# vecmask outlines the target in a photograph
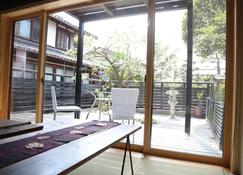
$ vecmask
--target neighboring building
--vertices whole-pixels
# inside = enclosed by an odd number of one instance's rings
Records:
[[[56,14],[49,15],[48,26],[46,56],[46,61],[45,74],[46,72],[45,80],[54,81],[58,81],[73,82],[76,66],[76,58],[72,58],[65,53],[70,49],[75,47],[74,39],[78,32],[78,26],[71,23],[66,20],[62,17]],[[38,48],[40,29],[40,17],[35,18],[29,19],[15,22],[15,26],[14,48],[13,55],[13,78],[21,78],[32,79],[36,78],[37,66],[38,53],[39,47]],[[88,73],[92,72],[92,67],[84,64],[83,67],[83,73]],[[97,37],[85,31],[85,35],[97,39]],[[61,77],[65,75],[65,77],[62,81]]]
[[[35,80],[37,77],[38,62],[40,29],[40,17],[28,19],[15,22],[14,45],[12,60],[12,89],[11,112],[34,110],[35,108]],[[67,56],[67,51],[76,47],[74,39],[78,32],[78,26],[69,22],[62,17],[56,14],[51,14],[48,20],[47,43],[46,51],[45,74],[45,88],[48,89],[50,85],[55,85],[57,89],[61,90],[61,92],[57,94],[58,102],[63,105],[74,104],[75,85],[76,57]],[[82,66],[82,74],[85,79],[83,82],[82,90],[83,92],[90,87],[93,88],[100,86],[98,81],[90,81],[93,76],[94,70],[93,66],[84,63]],[[51,99],[50,90],[45,90],[45,99],[44,110],[47,111],[51,109]],[[97,37],[87,32],[84,32],[85,35],[97,39]],[[87,94],[83,93],[81,98],[86,98]],[[87,105],[93,104],[90,101]]]

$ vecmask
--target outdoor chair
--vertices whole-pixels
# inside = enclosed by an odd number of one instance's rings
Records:
[[[129,124],[130,122],[131,119],[134,125],[134,117],[136,110],[137,101],[139,92],[139,90],[134,88],[113,88],[111,89],[112,103],[112,120],[122,120],[122,122],[125,120],[127,120]]]
[[[58,106],[57,103],[56,96],[55,87],[53,86],[51,86],[51,90],[52,102],[54,114],[54,120],[56,120],[56,113],[59,112],[74,112],[76,116],[77,114],[78,116],[78,112],[80,115],[81,109],[79,106]]]

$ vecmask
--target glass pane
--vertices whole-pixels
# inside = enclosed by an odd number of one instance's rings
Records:
[[[153,95],[153,108],[152,143],[152,148],[156,148],[160,149],[199,155],[218,157],[222,157],[223,131],[224,104],[225,84],[225,31],[226,27],[225,22],[225,0],[221,1],[214,0],[210,1],[197,0],[193,2],[193,49],[192,76],[186,72],[189,66],[187,60],[191,58],[187,54],[187,43],[188,39],[187,28],[187,10],[176,10],[167,12],[159,11],[156,12],[156,26],[155,39],[156,37],[155,52],[154,80]],[[187,97],[191,97],[191,105],[187,106],[189,98]],[[189,86],[193,87],[191,93],[187,90]],[[187,109],[189,109],[189,113],[186,113]],[[186,118],[190,121],[186,123]],[[191,77],[192,83],[189,82]]]
[[[40,29],[40,25],[38,25],[40,22],[40,18],[36,18],[32,20],[32,23],[31,36],[32,34],[31,38],[32,40],[38,42],[39,40]]]
[[[48,20],[47,43],[46,53],[45,76],[45,86],[44,105],[44,109],[43,122],[53,121],[54,117],[54,113],[52,101],[51,86],[55,86],[55,93],[58,106],[67,106],[74,105],[75,93],[75,84],[74,73],[76,65],[76,57],[72,57],[68,55],[67,47],[66,47],[69,40],[66,39],[66,32],[72,33],[71,37],[77,36],[78,20],[68,14],[64,12],[57,13],[51,14]],[[56,120],[69,120],[74,118],[74,112],[63,111],[56,114]],[[71,49],[75,49],[74,47]]]
[[[20,120],[27,121],[35,122],[36,87],[36,77],[38,60],[39,44],[35,42],[29,40],[30,34],[30,30],[31,22],[38,18],[31,18],[33,19],[28,19],[20,21],[15,21],[15,30],[13,51],[12,58],[12,77],[11,88],[11,98],[10,119]],[[35,27],[39,28],[40,23],[34,23]],[[39,38],[39,34],[35,36]]]
[[[30,29],[31,25],[31,20],[23,20],[16,23],[20,23],[17,25],[15,25],[19,27],[17,35],[22,37],[29,38],[30,38],[30,33],[31,27]],[[37,25],[39,25],[38,22]]]
[[[85,30],[84,41],[84,51],[83,66],[85,71],[83,74],[82,94],[88,96],[84,99],[84,95],[82,99],[82,106],[86,107],[85,111],[87,111],[89,120],[99,119],[100,120],[109,120],[110,116],[112,120],[126,124],[138,124],[143,125],[144,121],[144,84],[146,65],[146,55],[147,15],[138,15],[136,16],[130,16],[98,21],[90,22],[85,23],[84,30]],[[143,129],[142,129],[131,138],[133,143],[141,145],[143,144]],[[113,88],[121,88],[119,92],[113,93]],[[129,95],[128,94],[128,89],[137,89]],[[138,94],[136,97],[136,90],[138,90]],[[93,109],[90,105],[94,104]],[[117,98],[121,99],[116,101]],[[121,101],[124,103],[119,103]]]

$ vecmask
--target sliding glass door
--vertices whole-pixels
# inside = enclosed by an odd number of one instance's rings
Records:
[[[114,8],[113,4],[106,3],[105,8],[113,9],[108,13],[118,10],[117,18],[107,17],[107,10],[93,12],[93,6],[49,15],[47,34],[45,72],[44,120],[49,121],[53,119],[52,99],[49,86],[55,85],[58,105],[75,105],[75,93],[78,80],[81,81],[80,86],[81,98],[80,103],[82,110],[80,118],[84,120],[109,120],[112,115],[111,88],[137,88],[139,92],[134,118],[134,122],[123,122],[127,124],[138,124],[144,126],[131,140],[147,153],[157,153],[171,157],[179,158],[176,154],[194,156],[195,161],[199,157],[206,157],[205,162],[211,158],[222,160],[224,143],[224,126],[226,67],[226,0],[220,1],[215,0],[173,1],[155,0],[135,5],[128,1],[118,5],[123,8]],[[15,22],[15,27],[12,58],[11,109],[10,119],[34,120],[36,101],[36,84],[38,63],[40,23],[38,17]],[[74,114],[68,113],[59,114],[67,118],[74,118]],[[82,52],[77,54],[77,46],[82,42]],[[98,98],[107,100],[100,103],[95,103]],[[96,10],[104,6],[96,3]],[[83,29],[78,28],[80,22],[82,23]],[[71,20],[75,15],[81,18]],[[81,64],[76,60],[79,54]],[[155,19],[153,15],[153,4],[155,12]],[[81,73],[81,77],[77,78],[77,73]],[[122,16],[128,13],[132,16]],[[151,8],[147,14],[147,7]]]
[[[186,153],[196,155],[222,158],[224,115],[225,74],[226,66],[226,47],[225,43],[226,35],[226,8],[225,1],[211,1],[195,0],[192,7],[190,3],[186,3],[184,8],[165,12],[157,10],[155,18],[155,46],[154,65],[153,84],[152,125],[151,148],[168,151]]]
[[[15,21],[13,39],[12,62],[11,74],[10,105],[10,119],[17,120],[21,120],[35,122],[36,104],[36,85],[38,62],[39,49],[40,19],[38,16],[33,18],[25,19],[19,21]]]

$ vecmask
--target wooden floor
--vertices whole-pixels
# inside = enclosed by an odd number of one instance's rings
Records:
[[[217,144],[213,136],[210,128],[206,119],[202,119],[192,118],[191,123],[191,134],[189,135],[185,134],[184,129],[184,125],[185,121],[184,117],[177,116],[177,119],[171,119],[167,116],[158,114],[153,115],[152,136],[152,147],[162,149],[183,152],[195,154],[200,155],[204,155],[216,157],[221,157],[222,153]],[[27,112],[25,113],[11,114],[11,119],[20,120],[26,120],[34,122],[34,113]],[[133,143],[143,145],[143,128],[131,138]],[[57,114],[57,120],[68,120],[74,117],[74,113],[71,112],[67,113],[63,112]],[[136,113],[135,118],[135,124],[143,125],[144,113]],[[53,113],[49,113],[43,115],[43,122],[48,122],[53,121]],[[88,120],[99,120],[99,115],[98,111],[93,111],[90,115]],[[85,122],[85,119],[89,109],[82,109],[81,116],[81,120]],[[109,118],[107,114],[101,114],[101,120],[108,120]]]
[[[229,171],[222,167],[202,164],[198,163],[182,161],[175,160],[155,157],[151,156],[144,156],[141,154],[132,152],[134,171],[135,175],[230,175]],[[119,175],[121,170],[122,161],[123,155],[123,150],[111,149],[107,151],[71,172],[70,175],[78,175],[82,174],[89,175]],[[131,175],[129,160],[129,157],[127,157],[125,167],[125,175]]]

